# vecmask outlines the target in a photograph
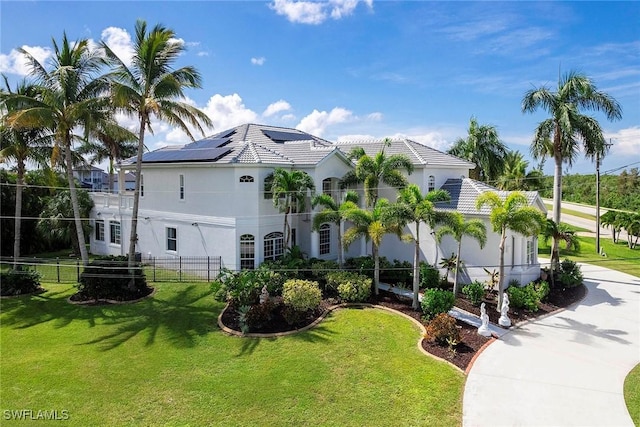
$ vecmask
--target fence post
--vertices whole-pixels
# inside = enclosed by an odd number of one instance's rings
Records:
[[[156,256],[152,257],[153,276],[153,280],[155,283],[156,279]]]
[[[59,257],[56,257],[56,263],[57,279],[57,283],[60,283],[60,266]]]
[[[182,256],[180,256],[179,259],[179,282],[183,281],[182,280]]]
[[[207,282],[211,281],[210,280],[210,258],[211,257],[207,256]]]
[[[77,282],[80,282],[80,264],[79,260],[76,260],[77,274]]]

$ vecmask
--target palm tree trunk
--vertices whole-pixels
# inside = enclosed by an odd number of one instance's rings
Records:
[[[290,227],[288,223],[288,217],[290,208],[288,206],[285,208],[284,219],[283,232],[284,244],[284,248],[285,250],[289,248],[290,238]]]
[[[460,266],[461,248],[461,246],[462,236],[458,242],[458,249],[456,261],[456,266],[454,274],[454,285],[453,290],[454,296],[457,296],[459,292],[458,287],[458,274]]]
[[[128,266],[130,274],[134,275],[135,257],[135,252],[137,240],[137,223],[139,208],[139,204],[141,180],[142,160],[144,149],[144,139],[145,133],[146,117],[144,114],[140,114],[140,125],[138,141],[138,147],[136,163],[136,171],[134,195],[133,208],[131,220],[130,240],[128,254]],[[133,290],[134,282],[133,276],[129,286]]]
[[[419,291],[420,279],[419,272],[420,274],[419,265],[420,248],[419,231],[420,222],[416,222],[416,230],[415,247],[414,254],[413,277],[413,298],[412,309],[418,309],[419,305]]]
[[[336,225],[338,225],[337,230],[338,250],[338,260],[339,268],[342,269],[343,265],[343,253],[342,234],[341,229],[342,225],[341,221]]]
[[[555,167],[554,171],[553,204],[553,220],[559,227],[561,219],[562,184],[562,157],[559,139],[559,130],[556,125],[555,135],[554,150]],[[559,256],[558,241],[558,237],[554,235],[551,256],[551,267],[552,271],[556,271],[558,266]]]
[[[24,181],[24,171],[25,169],[24,162],[19,161],[17,167],[17,182],[15,204],[16,202],[14,220],[15,221],[14,228],[14,235],[13,268],[16,269],[18,265],[18,258],[20,257],[21,235],[21,222],[22,200]]]
[[[379,295],[379,260],[378,247],[373,242],[372,247],[372,252],[374,259],[374,293],[376,296]]]
[[[80,212],[76,186],[75,185],[75,181],[73,175],[71,145],[70,141],[65,141],[64,144],[67,175],[73,212],[76,231],[81,258],[84,266],[88,265],[88,254],[85,243],[85,239]]]
[[[506,230],[503,226],[501,238],[499,246],[500,255],[499,264],[498,292],[498,298],[497,311],[500,312],[503,300],[504,284],[504,253],[506,238]]]

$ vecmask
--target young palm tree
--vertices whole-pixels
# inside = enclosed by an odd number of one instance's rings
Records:
[[[448,218],[450,214],[447,212],[440,212],[436,210],[434,203],[448,201],[450,197],[449,193],[443,190],[435,190],[423,195],[419,187],[415,184],[411,184],[400,191],[396,203],[392,205],[385,211],[384,216],[385,222],[394,222],[399,224],[403,228],[407,225],[412,224],[415,228],[415,236],[408,234],[402,237],[414,243],[413,278],[413,300],[412,307],[416,310],[419,306],[420,268],[420,227],[423,223],[428,225],[432,229],[439,223],[445,222]]]
[[[315,196],[312,200],[312,207],[322,206],[324,209],[315,215],[313,221],[313,229],[318,231],[323,223],[333,223],[337,226],[338,238],[338,263],[341,268],[343,265],[343,253],[342,234],[341,230],[342,224],[345,218],[345,212],[350,209],[357,208],[357,204],[359,200],[358,194],[354,191],[347,191],[344,196],[342,203],[338,204],[329,194],[320,194]]]
[[[137,153],[136,135],[124,129],[117,127],[109,126],[96,131],[95,136],[95,140],[89,141],[85,141],[77,151],[80,155],[89,155],[89,164],[96,164],[108,159],[109,163],[108,172],[109,176],[108,187],[108,192],[112,192],[113,188],[115,168],[115,162],[132,157]]]
[[[14,128],[45,128],[55,142],[53,157],[57,161],[61,149],[64,154],[64,158],[77,237],[83,264],[88,264],[88,255],[85,244],[85,235],[83,230],[77,193],[73,172],[73,154],[72,145],[75,141],[86,140],[95,128],[110,118],[111,114],[106,96],[108,86],[105,78],[97,77],[103,64],[101,58],[96,51],[90,49],[88,40],[82,39],[71,44],[64,33],[60,46],[53,40],[54,55],[51,69],[47,70],[36,58],[24,49],[18,49],[25,57],[31,67],[31,74],[36,80],[38,87],[38,98],[33,98],[13,93],[7,97],[5,102],[8,108],[19,107],[17,111],[7,117],[7,124]],[[75,133],[77,128],[85,131],[82,136]]]
[[[624,213],[616,211],[610,210],[603,214],[600,218],[600,222],[603,227],[611,227],[613,243],[617,243],[619,235],[623,227],[623,220]]]
[[[176,69],[171,68],[185,49],[184,44],[176,39],[174,31],[158,24],[148,32],[146,21],[138,20],[135,27],[134,53],[130,67],[120,58],[113,51],[106,43],[102,43],[108,63],[115,68],[110,74],[112,100],[114,107],[139,120],[138,144],[136,164],[136,179],[128,256],[130,269],[133,265],[137,236],[137,226],[140,192],[140,181],[146,129],[152,133],[151,118],[155,117],[183,130],[191,140],[195,140],[187,124],[192,125],[204,135],[204,131],[201,125],[211,126],[212,122],[208,116],[198,109],[180,100],[184,98],[184,90],[188,88],[201,88],[201,76],[193,66],[187,66]]]
[[[22,197],[25,184],[26,163],[30,162],[41,167],[46,167],[51,154],[51,140],[42,135],[42,129],[35,128],[29,129],[14,129],[0,123],[0,162],[10,161],[15,162],[17,175],[16,180],[16,194],[15,199],[13,269],[17,268],[21,250],[20,244],[21,240]],[[5,88],[0,93],[0,102],[8,95],[13,93],[32,98],[37,97],[37,88],[32,84],[23,81],[12,91],[5,76]],[[15,112],[10,110],[2,113],[4,118]]]
[[[365,200],[368,207],[376,206],[378,198],[378,190],[381,183],[397,188],[403,188],[408,185],[408,181],[401,171],[403,170],[410,174],[413,172],[413,165],[408,157],[402,154],[398,154],[387,156],[383,149],[390,144],[390,140],[386,139],[382,150],[376,154],[373,158],[365,154],[364,150],[357,146],[348,156],[356,161],[356,165],[355,169],[348,172],[341,180],[341,187],[344,188],[360,183],[364,184]]]
[[[593,159],[597,156],[604,156],[608,148],[603,136],[601,127],[596,119],[581,113],[585,111],[602,111],[609,121],[622,119],[622,108],[613,97],[597,89],[592,80],[584,75],[572,71],[561,77],[556,92],[545,86],[527,91],[522,99],[522,111],[532,113],[542,107],[551,117],[541,122],[535,131],[531,148],[532,155],[536,158],[553,157],[555,163],[553,197],[553,219],[558,225],[561,221],[562,180],[562,164],[567,163],[570,167],[582,148],[586,156]],[[558,252],[558,243],[554,240],[553,251]],[[552,263],[552,268],[557,268]]]
[[[400,237],[403,228],[397,223],[388,223],[384,221],[385,211],[390,205],[388,199],[379,199],[371,211],[355,207],[348,209],[345,213],[345,219],[353,223],[353,226],[346,230],[343,237],[343,242],[344,248],[347,248],[356,240],[363,237],[368,241],[372,241],[372,255],[374,259],[374,278],[373,282],[375,295],[379,295],[379,248],[385,234],[393,233]]]
[[[472,162],[476,164],[476,168],[470,171],[470,178],[482,181],[492,181],[497,179],[502,172],[503,161],[507,152],[506,146],[500,141],[496,127],[489,125],[479,125],[475,117],[471,117],[469,127],[467,139],[460,138],[454,142],[448,153]]]
[[[565,242],[565,248],[568,250],[572,249],[577,251],[580,247],[580,243],[574,230],[573,230],[564,223],[558,224],[548,217],[542,230],[542,234],[546,244],[551,239]],[[554,261],[559,263],[559,258]]]
[[[501,235],[499,246],[500,255],[499,262],[498,304],[497,309],[501,309],[504,289],[504,254],[505,244],[507,237],[507,231],[510,230],[525,236],[534,236],[540,233],[544,226],[546,220],[544,214],[536,208],[530,206],[526,197],[523,193],[515,192],[508,194],[504,200],[496,192],[487,192],[478,196],[476,200],[476,209],[481,210],[484,206],[488,206],[491,210],[490,217],[490,221],[493,227],[493,231]]]
[[[510,191],[517,190],[522,190],[526,185],[526,179],[527,175],[526,170],[528,163],[520,152],[516,151],[509,151],[504,158],[503,171],[496,183],[496,187],[502,190]]]
[[[465,236],[471,237],[477,241],[482,249],[486,242],[486,227],[483,221],[478,219],[465,220],[464,216],[458,212],[453,212],[449,217],[446,223],[436,231],[436,238],[439,244],[445,235],[450,235],[455,239],[458,244],[456,262],[456,266],[454,272],[454,286],[453,291],[456,296],[459,292],[458,275],[460,268],[462,241]]]
[[[289,215],[294,208],[299,213],[305,210],[305,200],[308,190],[314,191],[315,187],[312,179],[305,171],[295,170],[288,171],[282,168],[276,168],[273,173],[272,179],[271,192],[273,195],[273,204],[280,212],[284,213],[284,225],[283,234],[285,239],[284,244],[285,251],[290,247],[291,229],[289,222]]]

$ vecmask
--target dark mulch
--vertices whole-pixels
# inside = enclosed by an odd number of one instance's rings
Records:
[[[118,294],[118,295],[106,298],[101,298],[97,300],[93,297],[84,294],[79,292],[69,297],[70,301],[78,303],[85,303],[82,305],[109,305],[115,303],[125,303],[135,301],[146,297],[152,294],[155,288],[146,286],[148,287],[143,287],[135,291],[128,294]]]

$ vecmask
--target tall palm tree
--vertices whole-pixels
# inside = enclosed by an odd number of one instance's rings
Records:
[[[202,125],[211,126],[212,122],[205,113],[183,101],[185,88],[201,88],[201,78],[199,72],[190,65],[173,70],[173,66],[185,49],[184,44],[176,39],[174,31],[158,24],[148,31],[146,21],[138,20],[135,26],[135,35],[134,52],[131,66],[118,57],[106,43],[102,42],[107,61],[114,69],[109,75],[113,106],[128,115],[137,118],[139,122],[137,157],[136,162],[136,179],[128,256],[130,269],[133,266],[137,236],[137,227],[140,192],[140,179],[142,168],[142,158],[144,150],[145,131],[153,132],[150,118],[155,117],[183,130],[191,140],[195,140],[187,124],[192,125],[204,135]]]
[[[519,151],[508,151],[504,158],[503,169],[502,173],[498,179],[496,185],[497,188],[508,191],[525,189],[527,175],[526,170],[528,163]]]
[[[314,216],[313,223],[313,229],[318,231],[323,223],[333,223],[337,226],[338,238],[338,263],[341,268],[343,265],[343,254],[342,233],[341,229],[345,216],[345,212],[350,209],[357,208],[359,197],[355,191],[347,191],[344,196],[342,203],[337,203],[334,198],[327,194],[319,194],[313,197],[312,202],[312,207],[321,206],[324,208]]]
[[[544,214],[536,208],[530,206],[526,197],[522,192],[511,192],[504,199],[494,192],[487,192],[478,196],[476,200],[476,209],[481,210],[484,206],[488,206],[491,210],[490,215],[490,221],[493,227],[493,231],[501,234],[499,245],[500,256],[499,261],[498,304],[498,311],[501,308],[504,289],[504,254],[505,244],[507,237],[507,231],[510,230],[525,236],[534,236],[540,233],[544,226],[546,220]]]
[[[17,268],[21,250],[20,244],[21,240],[22,197],[25,184],[26,163],[30,162],[41,167],[46,167],[51,154],[51,140],[42,134],[42,129],[35,128],[29,129],[19,129],[11,128],[3,123],[0,126],[0,162],[13,161],[16,166],[16,191],[15,202],[13,268]],[[14,91],[10,88],[8,80],[4,77],[5,88],[0,91],[0,103],[4,100],[6,96],[13,93],[28,97],[34,98],[38,96],[36,86],[25,81],[20,82]],[[3,119],[12,114],[17,106],[13,105],[8,111],[3,111]]]
[[[454,142],[448,153],[472,162],[477,165],[469,174],[472,179],[483,181],[494,181],[499,177],[502,171],[503,160],[507,152],[506,146],[500,141],[496,127],[489,125],[479,125],[476,117],[471,117],[469,126],[467,139],[460,138]]]
[[[39,95],[36,99],[17,94],[9,95],[6,102],[9,107],[19,105],[20,109],[7,117],[7,125],[16,128],[46,128],[55,142],[53,157],[57,160],[61,149],[64,154],[64,159],[72,206],[77,237],[83,264],[88,264],[88,255],[85,244],[85,235],[83,230],[77,193],[73,172],[73,143],[87,139],[93,130],[111,117],[111,112],[106,94],[108,89],[107,81],[98,75],[103,63],[98,51],[90,50],[88,39],[82,39],[71,44],[64,33],[60,46],[53,40],[54,52],[51,69],[47,69],[32,55],[24,49],[18,49],[25,57],[29,64],[31,75],[36,79]],[[83,129],[83,135],[75,134],[76,129]]]
[[[345,213],[345,218],[354,225],[346,230],[343,237],[343,242],[344,248],[348,248],[354,241],[363,237],[367,240],[372,242],[372,255],[374,259],[374,278],[373,282],[375,295],[379,295],[379,248],[385,234],[393,233],[400,237],[403,228],[397,223],[388,223],[384,221],[385,211],[390,205],[388,199],[378,199],[375,206],[371,210],[367,210],[355,207],[348,209]]]
[[[295,170],[288,171],[282,168],[276,168],[271,178],[271,192],[273,196],[273,205],[281,211],[284,215],[284,225],[283,230],[285,251],[290,247],[291,229],[289,222],[289,214],[295,209],[296,212],[304,211],[306,206],[305,200],[308,190],[313,191],[315,187],[313,180],[305,171]]]
[[[86,141],[76,151],[80,154],[89,156],[89,164],[94,165],[102,162],[105,160],[109,160],[108,173],[109,177],[108,186],[108,192],[112,192],[113,188],[115,168],[115,162],[132,157],[137,153],[136,135],[124,129],[114,126],[109,126],[96,131],[94,140]]]
[[[390,139],[385,139],[382,150],[373,157],[368,156],[362,148],[358,147],[354,149],[349,153],[349,157],[356,161],[356,167],[343,176],[340,187],[345,188],[357,184],[364,184],[365,200],[368,207],[375,206],[378,200],[379,186],[383,183],[392,187],[399,188],[403,188],[408,185],[408,181],[401,171],[403,170],[410,174],[413,172],[413,165],[408,157],[402,154],[395,154],[387,157],[383,149],[391,144]]]
[[[564,162],[570,167],[582,148],[588,158],[602,157],[608,149],[599,123],[595,118],[585,115],[582,111],[602,111],[609,121],[622,119],[622,108],[614,98],[604,92],[598,90],[593,81],[585,75],[571,71],[559,79],[557,90],[553,91],[546,85],[526,91],[522,101],[522,112],[531,114],[541,108],[552,117],[541,122],[535,130],[531,150],[533,156],[537,159],[543,157],[553,157],[555,163],[553,197],[553,219],[558,225],[561,221],[562,179],[562,166]],[[558,242],[554,238],[553,251],[558,253]],[[557,265],[551,264],[555,270]]]
[[[385,212],[384,218],[386,222],[396,222],[403,228],[407,225],[412,224],[415,228],[415,236],[408,234],[403,238],[414,243],[413,276],[413,301],[412,306],[415,310],[419,307],[420,263],[420,228],[421,224],[427,224],[431,229],[435,228],[436,224],[446,221],[451,214],[447,212],[437,211],[434,204],[438,202],[450,201],[450,196],[448,192],[444,190],[436,190],[429,192],[424,196],[421,192],[420,187],[415,184],[411,184],[399,192],[397,202],[389,207]]]
[[[436,240],[440,243],[443,237],[447,235],[451,235],[455,239],[458,244],[455,270],[454,275],[454,286],[453,291],[455,296],[459,293],[458,274],[460,268],[462,241],[465,236],[471,237],[478,242],[482,249],[486,242],[486,227],[483,221],[478,219],[465,220],[464,216],[458,212],[453,212],[445,224],[436,231]]]

